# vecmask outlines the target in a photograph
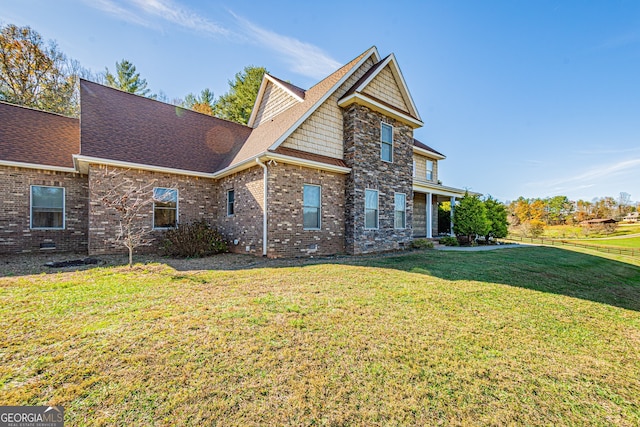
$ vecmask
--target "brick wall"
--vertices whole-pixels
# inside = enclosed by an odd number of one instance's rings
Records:
[[[251,168],[223,178],[218,181],[215,195],[217,206],[216,225],[223,235],[231,241],[230,250],[234,252],[262,255],[263,219],[263,170],[261,166],[257,165]],[[227,191],[232,189],[235,193],[235,207],[233,216],[227,216]],[[237,239],[237,244],[233,242]]]
[[[398,249],[408,245],[412,237],[412,215],[413,211],[412,184],[413,132],[411,128],[397,121],[357,104],[352,104],[344,110],[345,141],[344,146],[345,151],[344,160],[352,170],[346,182],[345,219],[345,245],[347,252],[356,254]],[[365,189],[374,189],[379,191],[379,228],[374,230],[364,229],[365,217]],[[393,163],[385,162],[381,160],[381,121],[393,126]],[[406,197],[406,229],[394,229],[394,192],[404,193]]]
[[[163,173],[138,170],[133,170],[109,167],[108,171],[115,170],[127,177],[131,178],[137,182],[146,183],[154,182],[153,187],[178,188],[178,221],[184,223],[204,219],[211,224],[215,225],[217,206],[217,183],[210,179]],[[100,165],[89,165],[89,186],[90,190],[88,232],[89,236],[89,253],[93,254],[126,252],[125,248],[116,240],[116,231],[119,223],[117,214],[115,210],[106,208],[101,201],[102,196],[112,183],[106,179],[107,167]],[[147,230],[152,230],[153,224],[153,205],[149,203],[141,213],[139,219],[140,226]],[[163,230],[156,230],[151,232],[150,237],[155,239],[151,246],[139,248],[136,252],[149,252],[157,250],[161,242]]]
[[[345,201],[345,175],[303,167],[279,163],[275,165],[269,165],[268,200],[269,213],[268,222],[268,255],[272,257],[288,257],[344,253]],[[303,226],[303,186],[306,184],[320,185],[321,189],[321,230],[305,230]]]
[[[2,202],[0,206],[0,253],[32,252],[49,251],[86,253],[87,247],[87,210],[88,188],[87,177],[76,173],[61,172],[22,168],[0,166],[0,189],[2,193]],[[65,187],[65,228],[61,230],[38,230],[30,228],[30,185]],[[41,249],[42,244],[52,247],[47,249]]]

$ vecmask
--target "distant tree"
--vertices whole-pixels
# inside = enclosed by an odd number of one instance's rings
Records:
[[[485,239],[488,243],[490,239],[506,237],[508,233],[507,210],[504,204],[501,203],[489,196],[484,202],[484,204],[486,211],[486,216],[488,223],[488,227],[485,235]]]
[[[484,204],[477,195],[469,195],[467,191],[464,196],[453,209],[453,231],[458,236],[465,236],[472,245],[476,240],[478,235],[486,235],[489,228],[489,222],[487,218],[486,209]]]
[[[573,210],[573,203],[569,200],[567,196],[554,196],[556,197],[549,198],[545,200],[546,205],[547,219],[547,224],[551,225],[552,224],[564,224],[566,220],[571,214]]]
[[[229,81],[230,88],[228,92],[218,98],[213,107],[213,116],[243,124],[247,124],[261,84],[262,78],[267,71],[264,67],[246,66],[243,71],[236,74],[234,80]]]
[[[213,115],[213,112],[215,101],[214,93],[208,88],[203,89],[199,95],[194,95],[193,93],[189,93],[185,98],[185,99],[182,103],[183,107],[208,115]]]
[[[140,73],[136,72],[136,68],[132,63],[125,59],[120,62],[116,62],[116,73],[115,75],[110,72],[108,68],[105,69],[105,81],[108,86],[131,93],[151,98],[155,98],[155,95],[150,95],[151,90],[147,88],[147,83],[145,79],[141,78]]]
[[[620,192],[618,200],[618,215],[621,217],[625,215],[630,212],[631,212],[631,196],[629,193],[625,192]]]
[[[77,115],[78,107],[76,86],[78,75],[82,70],[77,61],[69,60],[58,48],[54,41],[44,42],[40,34],[28,26],[21,27],[11,24],[0,28],[0,100],[16,104],[67,115]]]

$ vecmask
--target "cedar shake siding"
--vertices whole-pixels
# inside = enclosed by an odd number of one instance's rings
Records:
[[[2,202],[0,206],[0,254],[7,254],[11,253],[52,251],[86,253],[87,249],[88,229],[88,185],[86,177],[76,173],[43,170],[0,166],[0,189],[2,193]],[[59,187],[64,188],[64,229],[31,229],[30,190],[31,185]]]

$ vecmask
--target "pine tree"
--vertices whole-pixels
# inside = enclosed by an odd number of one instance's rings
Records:
[[[106,67],[105,78],[107,85],[127,92],[151,98],[155,98],[155,95],[150,95],[150,89],[148,89],[146,80],[140,77],[140,73],[136,72],[136,68],[132,63],[125,59],[120,62],[116,62],[116,75],[112,74]]]

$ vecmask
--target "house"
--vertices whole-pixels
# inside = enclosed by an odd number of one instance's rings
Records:
[[[381,58],[376,47],[372,47],[306,91],[271,75],[264,76],[248,127],[82,80],[80,84],[81,112],[79,120],[8,104],[0,104],[0,185],[4,194],[0,215],[0,253],[54,250],[97,254],[122,251],[116,241],[117,217],[100,203],[107,170],[121,170],[122,175],[153,184],[155,201],[139,221],[159,238],[164,230],[181,222],[205,219],[220,230],[232,243],[232,251],[276,257],[342,253],[359,254],[405,248],[415,238],[437,235],[437,203],[463,196],[464,190],[443,186],[438,179],[439,164],[446,156],[413,138],[413,132],[423,124],[394,55]]]
[[[591,227],[609,225],[613,225],[617,223],[618,221],[612,218],[600,218],[596,219],[592,219],[583,221],[578,224],[582,226]]]
[[[622,218],[622,222],[635,223],[639,221],[640,221],[640,212],[629,212],[626,216]]]

